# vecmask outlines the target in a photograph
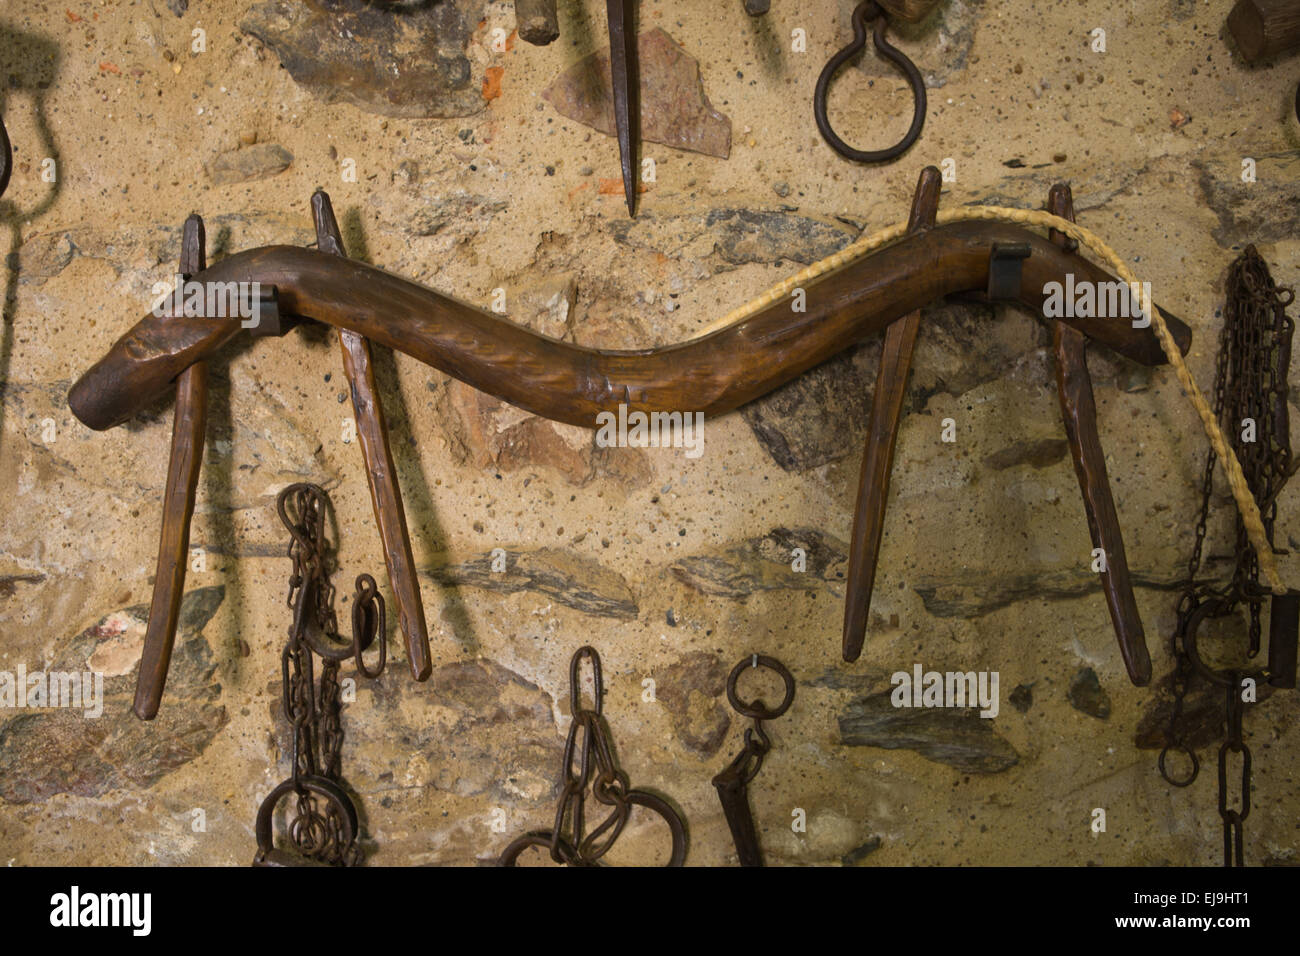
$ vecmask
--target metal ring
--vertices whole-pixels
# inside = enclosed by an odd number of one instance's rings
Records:
[[[684,822],[676,812],[666,801],[647,791],[633,790],[626,795],[624,817],[628,816],[626,805],[640,805],[661,816],[669,826],[672,840],[668,867],[680,867],[684,865],[688,846]],[[549,831],[531,831],[514,840],[498,858],[497,865],[503,867],[513,867],[524,850],[533,847],[548,849],[556,846],[566,860],[575,861],[569,865],[597,865],[584,859],[568,843]]]
[[[516,867],[519,856],[527,849],[531,847],[536,847],[547,849],[558,843],[563,853],[570,859],[574,859],[576,855],[571,847],[563,839],[555,840],[551,831],[534,831],[523,835],[511,842],[499,858],[496,865],[500,867]]]
[[[750,656],[741,660],[733,669],[727,678],[726,687],[727,698],[732,707],[740,714],[758,720],[770,720],[779,717],[785,713],[793,702],[795,691],[795,681],[788,669],[779,661],[774,658],[762,655]],[[785,694],[782,703],[774,709],[769,709],[760,699],[749,703],[742,701],[737,694],[736,684],[739,677],[745,670],[754,666],[755,658],[758,665],[774,671],[781,677],[785,686]]]
[[[258,848],[253,864],[261,863],[273,848],[272,822],[275,809],[281,799],[289,793],[304,789],[328,801],[341,812],[343,826],[344,848],[354,843],[359,828],[356,809],[351,799],[339,785],[330,779],[314,775],[302,775],[286,780],[277,786],[265,799],[259,809],[256,820],[255,829]]]
[[[906,55],[885,40],[885,31],[888,21],[884,11],[874,0],[864,0],[853,12],[854,41],[832,57],[823,69],[816,84],[813,103],[815,120],[822,136],[835,151],[849,160],[866,163],[882,162],[896,159],[912,146],[920,134],[925,120],[927,105],[924,81],[919,71]],[[904,74],[913,92],[914,114],[909,130],[897,144],[884,149],[871,151],[857,150],[847,144],[836,134],[827,117],[827,102],[830,83],[838,69],[864,49],[866,42],[866,21],[874,21],[873,42],[879,55],[892,63]]]
[[[1168,745],[1161,750],[1158,760],[1159,771],[1166,782],[1173,786],[1181,788],[1188,786],[1196,780],[1199,774],[1199,759],[1195,751],[1184,744],[1174,746]],[[1170,776],[1166,769],[1166,756],[1171,750],[1184,753],[1190,758],[1192,766],[1190,774],[1185,779],[1179,780]]]
[[[667,867],[680,867],[684,865],[687,849],[687,839],[684,822],[676,812],[665,800],[647,791],[631,790],[626,794],[626,803],[642,806],[661,816],[668,825],[672,836],[672,846]]]

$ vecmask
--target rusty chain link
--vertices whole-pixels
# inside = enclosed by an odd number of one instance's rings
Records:
[[[1244,865],[1242,826],[1250,811],[1251,753],[1243,738],[1244,680],[1261,682],[1270,676],[1264,668],[1213,670],[1202,661],[1197,646],[1197,632],[1204,619],[1227,616],[1244,605],[1248,614],[1245,659],[1253,659],[1259,654],[1262,630],[1261,613],[1268,590],[1259,586],[1260,566],[1239,515],[1236,521],[1232,577],[1224,587],[1197,580],[1202,564],[1214,483],[1215,451],[1209,450],[1203,475],[1201,502],[1187,576],[1177,607],[1177,625],[1170,644],[1175,659],[1172,714],[1158,763],[1163,778],[1173,786],[1186,787],[1199,775],[1199,757],[1186,742],[1185,699],[1196,677],[1226,688],[1226,735],[1218,755],[1218,808],[1223,824],[1224,866]],[[1296,469],[1290,446],[1287,378],[1294,324],[1285,311],[1293,300],[1293,291],[1275,286],[1264,261],[1250,245],[1229,268],[1224,321],[1216,364],[1214,412],[1232,443],[1248,485],[1259,506],[1271,547],[1279,494]],[[1235,810],[1229,807],[1228,754],[1242,755],[1241,789]],[[1166,765],[1169,752],[1184,752],[1192,766],[1186,778],[1175,777]]]
[[[551,831],[531,831],[514,840],[500,856],[499,865],[512,867],[527,847],[546,848],[553,863],[574,866],[594,866],[610,851],[628,822],[633,806],[642,806],[661,816],[669,826],[673,843],[668,866],[681,866],[685,861],[686,839],[684,824],[674,809],[664,800],[648,792],[630,788],[627,775],[615,765],[614,748],[602,716],[603,681],[600,657],[593,647],[583,645],[570,660],[570,707],[573,717],[563,750],[559,799]],[[586,801],[588,790],[598,803],[614,808],[593,830],[586,832]],[[593,706],[583,707],[580,674],[582,660],[590,660]]]
[[[386,663],[385,605],[370,574],[357,577],[351,644],[340,644],[333,604],[334,588],[330,581],[328,543],[325,532],[328,499],[322,487],[301,482],[284,488],[277,500],[277,512],[291,535],[288,553],[293,562],[287,602],[294,614],[281,662],[283,707],[292,729],[292,776],[268,796],[259,815],[257,864],[268,863],[271,855],[269,819],[276,803],[289,792],[295,794],[295,815],[287,822],[291,846],[303,860],[345,866],[359,864],[363,853],[356,841],[356,807],[342,786],[341,757],[344,734],[341,721],[342,693],[339,677],[340,662],[352,656],[361,674],[372,679],[380,674]],[[379,662],[373,670],[365,665],[362,654],[376,639],[379,643]],[[322,658],[319,683],[314,678],[316,655]]]

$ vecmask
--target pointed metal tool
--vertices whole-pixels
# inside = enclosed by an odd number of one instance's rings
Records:
[[[634,121],[639,129],[639,114],[636,96],[639,88],[635,31],[630,29],[632,20],[631,0],[606,0],[610,43],[611,73],[615,120],[626,200],[630,216],[635,216],[636,187],[635,167],[636,159],[632,138],[632,128]]]

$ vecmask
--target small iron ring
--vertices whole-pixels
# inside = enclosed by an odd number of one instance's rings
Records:
[[[852,17],[855,37],[852,43],[834,55],[823,69],[816,84],[813,103],[815,120],[823,138],[840,155],[857,162],[874,163],[896,159],[909,149],[920,135],[926,117],[927,103],[924,80],[917,68],[906,55],[885,40],[885,31],[888,21],[884,11],[874,0],[864,0],[855,10]],[[912,89],[914,104],[914,114],[908,131],[898,143],[885,149],[871,151],[855,149],[843,141],[832,128],[827,116],[827,101],[831,80],[841,67],[864,49],[866,42],[866,24],[868,20],[874,21],[873,42],[878,54],[895,65],[904,75]]]
[[[770,720],[780,717],[788,710],[793,701],[795,693],[795,681],[788,669],[777,659],[762,655],[750,655],[741,660],[732,670],[727,679],[726,690],[728,701],[735,710],[742,715],[757,720]],[[775,708],[769,708],[760,700],[745,702],[739,698],[736,688],[737,680],[745,670],[757,666],[761,666],[773,671],[781,677],[785,688],[784,698],[781,704]]]
[[[1194,749],[1184,744],[1174,746],[1169,744],[1161,750],[1158,760],[1159,771],[1166,782],[1173,786],[1181,788],[1188,786],[1196,780],[1199,774],[1199,759]],[[1167,772],[1166,765],[1167,754],[1172,751],[1185,753],[1191,760],[1191,771],[1185,779],[1176,779]]]
[[[255,826],[258,849],[253,864],[261,862],[273,848],[273,817],[275,809],[284,796],[301,788],[326,800],[339,810],[343,828],[342,839],[344,847],[354,843],[359,828],[356,809],[351,799],[339,785],[330,779],[316,775],[308,774],[285,780],[266,797],[259,809]]]

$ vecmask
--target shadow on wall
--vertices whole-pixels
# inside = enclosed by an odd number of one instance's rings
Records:
[[[17,289],[20,271],[21,224],[33,221],[48,212],[58,197],[60,186],[58,174],[59,156],[47,118],[46,91],[51,88],[61,63],[61,54],[54,40],[0,26],[0,47],[6,54],[0,66],[10,78],[9,91],[0,91],[0,116],[8,117],[14,164],[25,172],[33,162],[40,175],[22,183],[10,182],[5,198],[0,199],[0,226],[9,232],[9,250],[4,269],[4,290],[0,336],[0,433],[2,437],[10,377],[10,365],[15,332]],[[13,128],[23,129],[25,125],[12,122],[15,106],[29,100],[38,138],[35,144],[13,139]],[[25,209],[19,204],[29,200],[38,195],[35,205]],[[31,187],[32,182],[40,183],[41,193]],[[14,96],[15,91],[30,95]]]

